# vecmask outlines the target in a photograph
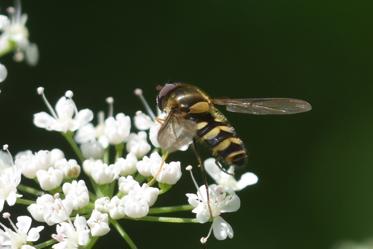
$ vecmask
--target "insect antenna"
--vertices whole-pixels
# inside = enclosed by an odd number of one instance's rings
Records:
[[[198,166],[201,170],[201,174],[202,174],[204,180],[204,184],[206,189],[207,198],[207,202],[210,216],[211,220],[213,218],[212,211],[210,204],[210,199],[208,183],[206,173],[204,169],[204,167],[202,163],[202,160],[196,148],[196,143],[195,139],[193,139],[192,146],[193,151],[196,157],[198,162]]]

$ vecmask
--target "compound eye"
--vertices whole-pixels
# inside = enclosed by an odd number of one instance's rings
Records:
[[[172,91],[176,88],[176,84],[165,84],[159,92],[157,99],[157,103],[160,110],[163,110],[163,103],[162,103],[164,100],[169,94]]]

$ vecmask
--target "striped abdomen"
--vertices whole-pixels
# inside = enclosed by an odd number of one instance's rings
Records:
[[[197,123],[197,136],[201,142],[203,142],[209,147],[212,152],[213,156],[217,158],[223,165],[229,165],[242,166],[246,164],[247,155],[246,150],[241,139],[237,136],[235,130],[221,113],[212,106],[208,112],[194,113],[189,113],[186,117]]]

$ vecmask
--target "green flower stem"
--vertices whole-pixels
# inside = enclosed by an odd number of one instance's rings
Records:
[[[44,194],[44,192],[40,190],[36,189],[32,187],[27,186],[20,184],[17,188],[21,191],[27,193],[37,196],[39,196],[43,194]]]
[[[146,217],[135,219],[126,217],[126,219],[127,219],[139,221],[160,222],[169,223],[200,223],[194,218],[188,218],[170,217],[164,217],[150,216],[146,216]]]
[[[25,205],[29,206],[27,205],[30,205],[34,203],[34,201],[25,199],[17,199],[16,202],[18,204]]]
[[[115,182],[114,182],[110,184],[98,185],[97,183],[97,190],[96,188],[97,197],[105,197],[103,196],[111,197],[113,194],[115,187]]]
[[[104,163],[109,164],[110,156],[110,146],[108,147],[104,150],[103,161]]]
[[[61,133],[65,138],[76,154],[81,163],[82,162],[84,161],[84,156],[83,156],[79,147],[76,143],[73,138],[73,134],[72,132],[68,132],[66,133]]]
[[[161,195],[168,192],[168,191],[172,189],[173,185],[164,184],[162,183],[158,183],[158,185],[160,189],[159,195]]]
[[[93,194],[90,190],[89,193],[89,199],[94,202],[97,198],[95,194]]]
[[[92,187],[95,193],[95,195],[93,193],[91,197],[91,195],[90,193],[90,198],[93,197],[94,195],[96,200],[97,198],[99,189],[98,191],[98,184],[96,184],[94,180],[90,177],[88,177]]]
[[[122,143],[115,146],[116,153],[115,156],[115,159],[117,159],[121,157],[122,157],[124,150],[124,144]]]
[[[57,242],[56,240],[52,239],[50,240],[49,240],[34,246],[35,248],[40,249],[44,248],[49,247]]]
[[[78,214],[80,215],[85,214],[91,214],[91,213],[94,208],[94,203],[91,202],[89,203],[84,207],[78,210],[72,212],[71,216],[74,217]]]
[[[160,214],[176,212],[189,211],[193,209],[194,208],[190,205],[179,205],[181,206],[176,206],[160,207],[150,208],[149,213],[150,214]]]
[[[111,223],[120,235],[127,243],[131,249],[137,249],[137,247],[133,241],[122,227],[116,220],[111,220]]]
[[[135,176],[135,180],[140,184],[142,183],[147,179],[145,177],[140,174],[138,174]]]
[[[98,241],[99,237],[92,237],[89,242],[88,245],[83,248],[88,249],[94,248],[93,247],[96,243]]]

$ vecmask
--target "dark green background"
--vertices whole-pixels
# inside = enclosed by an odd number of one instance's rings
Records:
[[[8,143],[13,153],[26,149],[36,150],[57,147],[70,151],[64,140],[57,134],[40,130],[32,125],[32,113],[47,109],[35,92],[36,86],[43,85],[50,100],[54,102],[68,89],[73,90],[78,107],[89,107],[96,111],[106,108],[104,100],[108,95],[115,98],[115,110],[131,114],[143,107],[131,93],[136,86],[143,88],[148,99],[154,102],[156,85],[171,80],[178,80],[196,84],[213,96],[252,97],[295,97],[308,100],[315,108],[310,113],[284,117],[261,117],[227,114],[249,149],[252,158],[247,169],[261,177],[258,184],[239,193],[242,203],[240,212],[224,216],[236,230],[234,239],[221,242],[211,238],[206,248],[299,249],[329,248],[338,241],[346,239],[362,240],[373,235],[373,112],[372,108],[373,86],[373,37],[372,6],[368,1],[306,0],[253,0],[229,1],[225,0],[151,1],[45,1],[24,1],[24,9],[29,15],[28,27],[31,33],[31,40],[39,45],[41,59],[39,65],[33,68],[13,62],[10,55],[2,61],[9,68],[9,77],[1,86],[1,143]],[[208,231],[208,225],[181,225],[126,222],[125,226],[140,248],[202,248],[198,239]],[[182,193],[194,190],[188,177],[184,177],[182,182],[160,203],[181,204],[186,200]],[[125,248],[117,235],[101,240],[97,247],[104,248],[109,243],[118,248]],[[190,151],[175,156],[186,164],[193,155]],[[12,3],[2,0],[2,7]]]

